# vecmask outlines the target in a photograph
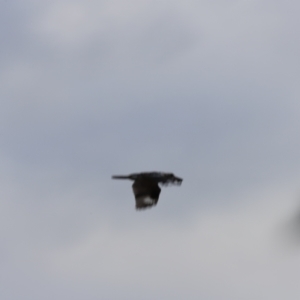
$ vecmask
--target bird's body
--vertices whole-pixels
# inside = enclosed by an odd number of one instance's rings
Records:
[[[112,176],[113,179],[129,179],[134,181],[132,186],[133,192],[135,196],[136,205],[136,209],[142,209],[151,207],[157,204],[161,190],[158,184],[166,185],[170,184],[174,184],[181,185],[182,179],[178,177],[174,176],[175,175],[171,173],[155,172],[144,172],[142,173],[135,173],[125,176],[122,175],[118,176]]]

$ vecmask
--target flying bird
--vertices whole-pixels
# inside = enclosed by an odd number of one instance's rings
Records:
[[[128,179],[134,181],[132,186],[133,192],[135,196],[136,208],[138,210],[142,209],[149,208],[156,205],[158,201],[161,190],[159,184],[163,185],[167,185],[171,184],[176,185],[180,185],[184,179],[177,177],[172,173],[154,172],[143,172],[141,173],[135,173],[128,175],[122,176],[124,175],[116,175],[111,177],[114,179]]]

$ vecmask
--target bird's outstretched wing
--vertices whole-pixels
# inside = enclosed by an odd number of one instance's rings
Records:
[[[143,209],[148,208],[157,204],[159,197],[161,189],[155,181],[147,179],[141,179],[135,181],[132,186],[133,192],[135,196],[136,205],[136,209]]]

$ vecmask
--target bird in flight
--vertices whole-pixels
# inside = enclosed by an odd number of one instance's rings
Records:
[[[149,208],[156,205],[158,201],[161,190],[159,184],[163,185],[167,185],[171,184],[176,185],[180,185],[184,179],[177,177],[172,173],[154,172],[143,172],[141,173],[135,173],[128,175],[122,176],[124,175],[116,175],[111,177],[114,179],[129,179],[134,181],[132,186],[133,192],[135,196],[136,208],[138,210],[142,209]]]

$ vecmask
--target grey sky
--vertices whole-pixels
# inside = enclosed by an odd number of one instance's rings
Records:
[[[299,39],[300,27],[298,2],[240,0],[224,1],[120,1],[45,1],[0,1],[0,103],[0,175],[2,186],[0,193],[0,298],[7,300],[44,300],[145,299],[275,300],[299,298],[300,249],[286,250],[279,241],[277,233],[298,207],[300,170]],[[184,179],[183,186],[163,189],[157,208],[136,213],[130,183],[112,181],[110,175],[153,170],[173,172]]]

